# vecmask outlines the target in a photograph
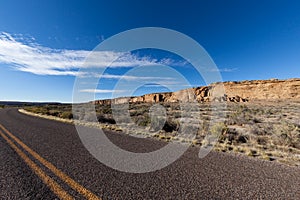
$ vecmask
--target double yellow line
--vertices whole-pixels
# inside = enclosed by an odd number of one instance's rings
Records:
[[[0,134],[15,151],[33,171],[59,198],[63,200],[75,199],[66,191],[54,180],[48,175],[32,160],[24,153],[25,151],[50,170],[54,174],[58,177],[74,190],[79,193],[87,199],[92,200],[101,200],[101,198],[97,196],[87,189],[82,186],[60,170],[53,165],[53,164],[46,160],[33,150],[30,148],[19,139],[10,132],[2,125],[0,123]],[[16,145],[17,143],[21,148]],[[23,151],[20,149],[23,148]]]

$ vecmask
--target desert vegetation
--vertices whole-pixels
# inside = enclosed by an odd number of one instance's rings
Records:
[[[113,115],[113,111],[110,105],[95,105],[96,114],[96,118],[101,127],[118,131],[122,131],[128,134],[138,134],[147,137],[153,137],[160,140],[169,141],[180,142],[194,146],[209,145],[211,142],[207,135],[214,136],[218,138],[217,142],[213,148],[217,151],[223,152],[240,153],[248,156],[255,157],[270,161],[277,161],[291,165],[300,165],[300,102],[288,100],[290,101],[257,101],[233,103],[227,101],[226,105],[218,108],[216,114],[215,107],[210,103],[185,104],[173,103],[130,103],[127,112],[129,111],[130,119],[121,113],[117,117]],[[83,120],[87,122],[93,121],[94,115],[77,116],[73,116],[72,110],[72,106],[68,104],[56,105],[30,106],[24,108],[28,111],[45,115],[49,115],[66,119]],[[165,114],[158,111],[151,114],[151,110],[155,104],[164,107]],[[217,114],[222,112],[222,116]]]
[[[32,106],[26,106],[25,108],[27,111],[39,114],[45,115],[49,115],[66,119],[73,119],[72,109],[72,105],[68,104],[57,105],[53,105],[49,104],[50,105]]]

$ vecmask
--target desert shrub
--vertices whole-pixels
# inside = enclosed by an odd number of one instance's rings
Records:
[[[247,143],[247,142],[249,138],[247,136],[243,135],[239,135],[237,138],[237,142],[240,143]]]
[[[257,143],[260,145],[266,145],[268,142],[268,138],[267,137],[259,136],[257,139]]]
[[[201,124],[200,122],[200,128],[198,130],[198,134],[196,135],[200,136],[201,139],[203,135],[204,136],[207,135],[209,128],[210,124],[208,120],[204,120],[204,122],[203,120]]]
[[[151,121],[151,123],[150,130],[155,132],[156,131],[161,130],[165,123],[165,117],[157,116],[152,116]]]
[[[263,122],[259,119],[255,117],[252,119],[253,124],[254,123],[260,123]]]
[[[270,108],[266,110],[265,109],[265,114],[269,116],[275,114],[276,113],[275,109],[271,108]]]
[[[46,111],[46,114],[58,117],[60,116],[60,111],[58,110],[48,110],[50,111]]]
[[[106,106],[102,108],[103,115],[104,114],[111,114],[112,112],[112,110],[110,106]]]
[[[94,122],[95,120],[95,115],[92,113],[85,113],[85,114],[81,116],[81,120],[83,120],[87,122]]]
[[[279,145],[283,145],[300,149],[300,129],[299,125],[297,125],[284,121],[279,125],[275,126],[274,131],[276,137],[274,141],[274,143]]]
[[[171,132],[176,131],[179,129],[179,123],[177,121],[173,121],[169,119],[165,122],[165,123],[163,127],[163,130],[167,132]]]
[[[219,123],[216,123],[212,126],[210,128],[210,130],[209,130],[212,135],[217,136],[218,136],[225,133],[228,129],[227,125],[222,122],[217,122]]]
[[[103,123],[116,124],[116,121],[111,117],[109,117],[101,115],[97,115],[97,118],[98,122]]]
[[[149,116],[147,115],[138,115],[138,116],[133,118],[134,121],[137,125],[142,126],[148,126],[150,124],[151,120]]]
[[[173,110],[181,110],[181,108],[179,104],[178,103],[175,103],[171,104],[172,111]]]
[[[241,114],[233,113],[227,116],[226,124],[229,125],[237,125],[242,126],[242,125],[247,123],[248,121],[245,119],[244,114]]]
[[[262,135],[262,131],[258,126],[254,125],[252,126],[251,126],[250,130],[250,134],[257,135]]]
[[[138,124],[140,126],[148,126],[150,122],[150,118],[141,118],[143,119],[139,121]]]
[[[265,123],[267,124],[263,124],[259,125],[255,124],[251,125],[250,130],[250,134],[257,135],[271,135],[273,132],[273,126],[271,124]]]
[[[45,107],[37,106],[32,106],[24,108],[30,112],[36,113],[39,114],[49,114],[47,113],[48,111]]]
[[[62,118],[67,119],[72,119],[73,117],[73,116],[72,112],[68,111],[66,111],[62,112],[59,116]]]
[[[235,139],[238,134],[239,133],[235,130],[237,129],[232,128],[228,128],[227,130],[222,133],[219,137],[219,141],[225,142],[224,141],[226,140],[231,142],[235,140]]]
[[[96,105],[95,108],[97,113],[106,114],[111,114],[112,112],[111,106],[109,105]]]
[[[261,108],[252,108],[251,111],[252,114],[255,115],[261,115],[265,114],[265,110]]]
[[[218,131],[222,133],[219,137],[219,142],[224,142],[226,141],[230,143],[247,143],[249,139],[250,138],[246,135],[242,134],[239,132],[234,128],[226,128],[226,126],[220,125],[219,126]]]
[[[252,157],[253,155],[253,157],[258,155],[256,154],[258,153],[257,150],[253,149],[247,149],[246,151],[246,155],[251,156]]]
[[[140,113],[136,110],[130,110],[130,116],[137,116],[141,114],[142,113]]]
[[[142,106],[144,107],[140,107],[137,111],[138,113],[142,115],[146,113],[148,113],[150,108],[147,106]]]
[[[251,124],[260,123],[263,121],[257,117],[256,115],[261,115],[264,111],[260,109],[251,109],[244,105],[240,105],[242,106],[234,107],[231,113],[227,115],[227,119],[226,124],[229,125],[238,125]]]
[[[211,116],[207,115],[201,115],[201,119],[205,121],[210,121],[211,120]]]
[[[190,112],[199,112],[200,111],[199,104],[190,104],[191,108],[190,106]]]
[[[131,123],[131,118],[130,118],[125,114],[121,114],[123,115],[115,115],[110,117],[106,116],[106,118],[113,118],[116,122],[117,123]]]
[[[195,124],[187,123],[182,123],[182,125],[181,123],[178,131],[180,135],[186,138],[191,139],[195,137],[197,135],[199,127]]]

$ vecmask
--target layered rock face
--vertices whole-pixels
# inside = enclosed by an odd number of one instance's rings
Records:
[[[111,100],[100,100],[94,101],[95,104],[108,105],[112,103],[119,104],[128,102],[135,103],[143,102],[147,103],[164,102],[199,102],[220,101],[243,102],[254,100],[265,100],[288,99],[300,99],[300,79],[293,79],[283,80],[271,79],[269,80],[259,80],[249,81],[233,82],[215,83],[208,86],[204,86],[195,88],[191,88],[178,91],[174,92],[162,93],[147,94],[142,96],[134,97],[130,97],[118,98]]]
[[[255,99],[260,100],[267,99],[265,100],[273,99],[271,100],[280,99],[295,99],[300,98],[300,79],[294,79],[282,80],[272,79],[270,80],[245,81],[239,82],[225,82],[224,85],[226,92],[227,96],[233,96],[237,95],[243,98],[251,100]]]

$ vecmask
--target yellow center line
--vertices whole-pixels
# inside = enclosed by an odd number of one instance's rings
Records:
[[[15,136],[10,132],[2,125],[0,123],[0,128],[16,142],[29,153],[36,159],[45,166],[49,169],[58,177],[79,193],[86,197],[87,199],[96,200],[101,200],[101,198],[97,196],[87,189],[82,186],[57,168],[51,163],[46,160],[33,150],[30,148]]]
[[[8,143],[16,152],[26,163],[33,171],[36,175],[38,175],[43,182],[61,199],[64,200],[73,200],[74,198],[67,193],[64,189],[62,189],[60,185],[50,177],[39,167],[24,153],[3,133],[0,129],[0,134]]]

